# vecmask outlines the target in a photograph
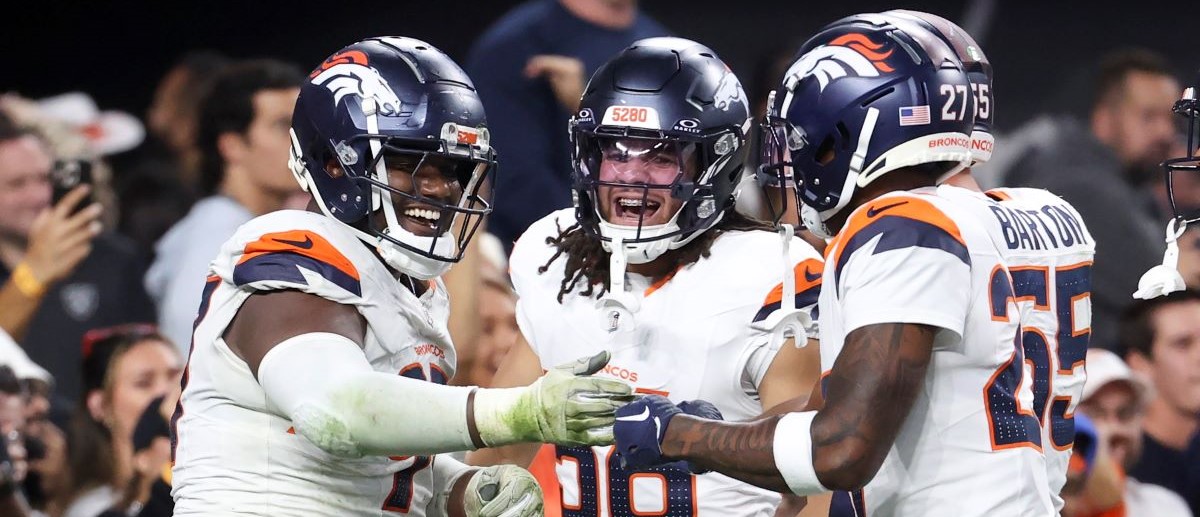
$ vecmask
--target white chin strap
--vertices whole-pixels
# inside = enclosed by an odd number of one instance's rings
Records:
[[[834,234],[822,219],[819,211],[811,206],[801,203],[801,219],[806,228],[814,234],[823,239],[830,239],[834,237]]]
[[[455,250],[449,231],[437,237],[438,242],[434,250],[434,237],[424,237],[418,236],[404,229],[398,220],[390,191],[372,185],[372,211],[382,209],[387,225],[382,233],[417,249],[431,250],[435,254],[441,256],[451,256]],[[410,276],[423,280],[428,280],[444,274],[450,269],[452,263],[417,254],[379,237],[373,239],[382,259],[390,266]],[[378,134],[377,106],[374,99],[367,98],[363,100],[363,110],[367,117],[367,130],[370,135]],[[379,158],[372,174],[375,180],[383,184],[388,184],[388,179],[385,161]],[[382,143],[377,139],[372,138],[369,141],[371,156],[380,157],[382,152]]]
[[[413,253],[381,238],[376,238],[375,242],[381,258],[390,266],[408,275],[421,280],[429,280],[445,274],[452,266],[451,262],[439,260]],[[434,237],[421,237],[399,227],[390,227],[383,232],[394,238],[422,249],[430,249],[433,244]],[[433,250],[434,255],[448,256],[454,253],[455,246],[449,231],[440,236]]]
[[[790,245],[794,235],[794,226],[785,223],[778,225],[777,230],[780,236],[784,269],[781,290],[781,304],[779,309],[773,312],[764,320],[753,324],[754,327],[769,333],[771,337],[770,347],[777,350],[787,338],[795,338],[794,345],[798,348],[802,348],[807,345],[807,329],[812,327],[812,320],[810,314],[796,307],[795,302],[796,290],[795,273],[790,254]]]
[[[640,303],[637,297],[625,290],[626,254],[618,252],[610,252],[609,288],[606,294],[597,301],[596,307],[600,312],[602,326],[610,335],[619,334],[625,334],[633,330],[636,324],[634,314],[640,309]],[[614,248],[619,249],[624,248],[622,236],[614,236],[613,240]]]
[[[644,242],[624,244],[625,239],[634,239],[638,234],[638,229],[611,224],[601,220],[599,224],[600,232],[609,240],[602,240],[602,248],[611,254],[624,256],[628,263],[637,264],[643,264],[653,261],[672,248],[673,238],[664,238]],[[673,221],[667,224],[641,227],[641,238],[650,238],[678,231],[678,227]]]
[[[1133,294],[1134,298],[1146,300],[1183,290],[1187,287],[1177,268],[1179,251],[1177,240],[1186,230],[1188,222],[1177,219],[1173,219],[1167,224],[1165,241],[1167,245],[1162,264],[1155,266],[1146,272],[1140,279],[1137,291]]]
[[[608,240],[602,239],[602,246],[604,250],[614,255],[618,254],[616,250],[623,250],[623,254],[628,263],[637,264],[643,264],[653,261],[670,249],[677,249],[685,244],[701,232],[695,232],[687,238],[680,240],[679,236],[658,238],[680,231],[677,220],[682,212],[682,206],[668,222],[660,225],[646,226],[634,227],[613,224],[606,221],[602,215],[597,211],[599,218],[599,232]],[[628,243],[624,241],[639,239],[654,239],[644,242]]]

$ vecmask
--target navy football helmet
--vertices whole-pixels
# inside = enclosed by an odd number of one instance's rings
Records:
[[[844,18],[824,27],[801,47],[799,55],[771,96],[762,136],[763,167],[785,179],[792,169],[802,220],[813,233],[828,238],[834,233],[824,223],[845,208],[856,190],[897,169],[921,165],[940,181],[967,166],[971,157],[969,148],[975,110],[968,77],[951,49],[928,31],[907,31],[880,15],[860,15]]]
[[[885,16],[894,16],[896,24],[904,26],[906,19],[917,23],[943,40],[955,53],[967,73],[976,102],[975,122],[971,135],[971,141],[972,167],[990,160],[995,141],[992,129],[994,119],[995,107],[992,66],[983,51],[970,34],[958,25],[937,15],[918,11],[898,9],[881,13]]]
[[[461,258],[478,225],[491,209],[489,201],[479,194],[486,178],[495,168],[495,152],[490,146],[483,107],[470,79],[445,53],[422,41],[401,37],[369,38],[346,47],[326,59],[304,82],[293,114],[290,168],[303,188],[311,193],[323,214],[348,226],[362,239],[375,247],[390,266],[419,279],[436,278]],[[389,182],[389,169],[407,172],[412,189],[398,189],[396,178]],[[446,189],[428,187],[437,179]]]
[[[746,134],[749,128],[749,103],[738,79],[710,48],[686,39],[666,37],[639,40],[598,69],[588,83],[578,111],[569,122],[575,175],[573,186],[577,217],[583,229],[601,240],[606,250],[612,252],[612,240],[619,238],[631,264],[650,262],[668,250],[680,248],[721,220],[734,205],[736,190],[746,157]],[[673,199],[683,204],[667,221],[647,224],[660,208]],[[611,203],[610,214],[622,213],[616,222],[604,218],[601,203]],[[620,198],[602,199],[601,189],[619,193]],[[636,169],[632,164],[635,160],[645,165]],[[609,165],[602,174],[602,162]]]

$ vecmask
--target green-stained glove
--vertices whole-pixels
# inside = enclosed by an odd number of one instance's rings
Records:
[[[475,397],[475,421],[482,441],[489,447],[523,442],[550,443],[575,446],[608,445],[613,443],[612,427],[615,421],[615,409],[632,400],[632,387],[619,380],[592,376],[606,365],[610,357],[606,350],[597,354],[555,367],[528,387],[500,389],[479,389]]]
[[[543,494],[536,480],[527,470],[511,465],[498,465],[484,468],[476,472],[468,483],[464,497],[464,509],[468,517],[539,517],[543,515]]]

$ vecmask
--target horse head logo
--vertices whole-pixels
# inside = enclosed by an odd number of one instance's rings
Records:
[[[833,81],[846,77],[878,77],[881,72],[888,73],[895,70],[885,61],[895,50],[880,51],[885,45],[873,42],[863,34],[851,33],[836,38],[829,43],[809,51],[792,65],[784,76],[793,84],[808,76],[816,76],[821,92]]]
[[[740,83],[736,77],[732,72],[727,71],[720,81],[714,94],[714,104],[716,108],[727,112],[735,103],[745,105],[746,101],[746,96]]]
[[[359,51],[349,51],[332,56],[310,75],[311,82],[325,87],[333,93],[335,105],[348,95],[355,95],[361,98],[374,98],[380,114],[391,116],[400,115],[402,102],[388,83],[375,68],[368,66],[366,55]]]

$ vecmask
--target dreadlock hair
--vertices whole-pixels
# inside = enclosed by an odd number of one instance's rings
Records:
[[[550,265],[564,255],[566,259],[564,275],[557,298],[558,303],[562,303],[565,296],[583,282],[579,295],[584,297],[601,296],[609,290],[609,263],[610,253],[604,250],[601,240],[591,235],[577,223],[565,229],[560,228],[557,237],[547,237],[546,243],[556,247],[556,252],[545,264],[538,268],[539,275],[547,272]],[[774,227],[769,223],[741,213],[736,210],[729,210],[720,222],[681,248],[664,253],[661,258],[670,261],[670,272],[710,256],[711,246],[722,233],[729,231],[774,231]]]

